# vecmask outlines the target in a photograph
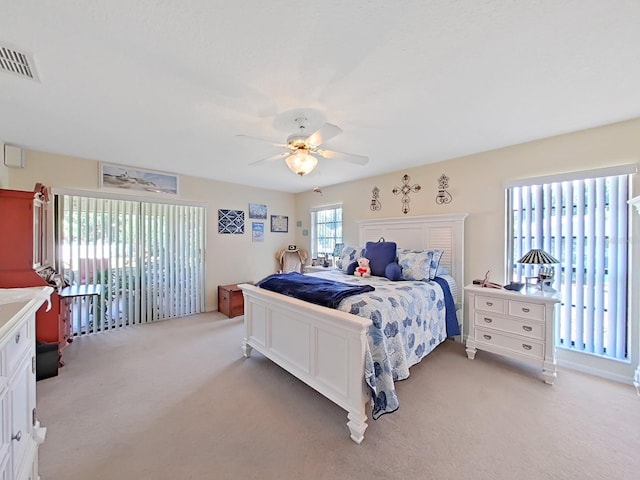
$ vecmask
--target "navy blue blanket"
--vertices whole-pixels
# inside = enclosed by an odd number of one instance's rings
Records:
[[[450,337],[460,335],[460,328],[457,320],[455,304],[450,289],[449,285],[445,279],[436,276],[433,280],[440,285],[444,294],[446,317],[446,323],[447,337]]]
[[[337,308],[338,304],[345,298],[350,296],[376,290],[370,285],[364,285],[356,286],[293,272],[291,273],[275,274],[268,276],[256,283],[259,287],[285,295],[319,305],[331,308]]]

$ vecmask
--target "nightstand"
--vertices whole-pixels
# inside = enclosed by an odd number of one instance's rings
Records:
[[[325,267],[321,266],[317,266],[305,265],[304,268],[304,273],[319,272],[324,272],[333,270],[334,268],[333,266]]]
[[[556,319],[556,307],[560,302],[559,294],[543,291],[533,288],[525,289],[522,293],[505,290],[468,285],[465,289],[469,307],[469,334],[466,341],[466,351],[469,359],[474,359],[477,350],[483,350],[540,366],[544,381],[548,384],[553,384],[557,376],[554,336]]]

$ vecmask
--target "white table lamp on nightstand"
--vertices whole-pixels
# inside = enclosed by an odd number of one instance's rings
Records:
[[[533,265],[541,265],[537,277],[526,277],[526,284],[528,288],[530,285],[530,280],[537,279],[537,284],[540,290],[554,291],[551,286],[554,276],[554,269],[551,265],[561,263],[557,259],[541,249],[532,249],[521,258],[517,263]]]

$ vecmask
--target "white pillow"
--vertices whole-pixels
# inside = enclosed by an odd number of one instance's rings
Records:
[[[420,250],[398,249],[398,263],[402,270],[401,280],[412,280],[417,281],[432,280],[436,277],[438,273],[445,274],[444,272],[438,272],[439,264],[443,254],[443,250],[436,249],[426,250]]]
[[[345,245],[340,256],[336,260],[336,267],[344,272],[346,272],[350,264],[363,255],[364,248],[360,247],[356,247]]]

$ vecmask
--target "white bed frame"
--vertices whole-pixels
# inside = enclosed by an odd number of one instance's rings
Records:
[[[242,284],[245,313],[244,317],[245,335],[242,345],[245,357],[249,357],[253,348],[292,374],[347,411],[348,425],[351,439],[359,444],[363,441],[367,423],[366,409],[370,398],[370,393],[364,380],[364,368],[368,329],[371,324],[371,320],[333,309],[323,307],[265,290],[249,284]],[[359,245],[364,245],[368,241],[378,241],[382,236],[387,241],[395,241],[400,248],[439,248],[445,251],[440,265],[447,267],[459,285],[455,299],[459,322],[462,317],[463,290],[464,220],[467,214],[438,215],[359,220]]]

